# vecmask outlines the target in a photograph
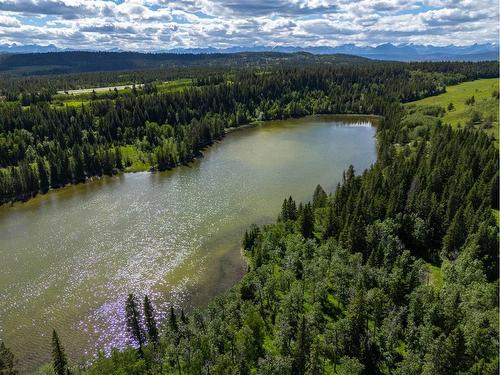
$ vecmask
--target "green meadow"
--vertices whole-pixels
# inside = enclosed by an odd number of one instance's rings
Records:
[[[455,128],[469,126],[482,129],[499,140],[499,101],[498,97],[499,83],[498,77],[492,79],[482,79],[474,81],[462,83],[458,85],[448,86],[445,93],[406,104],[407,108],[421,107],[426,106],[431,107],[440,107],[445,110],[441,114],[441,120],[444,124],[448,124]]]
[[[130,94],[132,91],[132,85],[116,90],[109,89],[108,91],[85,92],[74,94],[59,93],[53,96],[51,105],[55,107],[69,106],[78,107],[89,104],[93,100],[103,100],[108,99],[112,100],[119,96]],[[171,81],[163,82],[157,82],[153,83],[159,93],[169,93],[183,90],[193,85],[193,80],[184,78]],[[138,87],[137,91],[141,92],[142,88]]]

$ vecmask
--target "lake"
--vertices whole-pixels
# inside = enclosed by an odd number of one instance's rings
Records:
[[[352,163],[358,173],[376,161],[375,131],[369,117],[314,116],[302,119],[270,122],[232,132],[222,141],[205,150],[203,158],[169,172],[124,174],[53,191],[24,203],[0,207],[0,336],[16,355],[21,372],[31,371],[50,359],[52,327],[56,329],[73,364],[81,359],[81,355],[126,345],[127,337],[124,320],[124,302],[128,293],[134,293],[142,299],[145,294],[150,294],[158,312],[167,311],[171,305],[187,309],[207,303],[209,299],[234,285],[246,270],[240,251],[242,233],[253,223],[269,223],[276,220],[284,198],[292,195],[296,201],[309,200],[318,182],[328,192],[333,191],[346,168]]]

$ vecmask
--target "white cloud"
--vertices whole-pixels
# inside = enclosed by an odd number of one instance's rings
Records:
[[[460,45],[478,42],[498,42],[498,5],[496,0],[363,0],[354,2],[345,0],[126,0],[116,3],[110,0],[0,0],[0,42],[26,44],[54,44],[60,47],[105,49],[112,48],[145,50],[184,47],[220,47],[258,45],[277,45],[302,46],[335,45],[346,43],[366,44],[395,43],[455,44]]]
[[[8,16],[0,15],[0,27],[4,27],[8,28],[15,27],[19,27],[21,26],[21,22],[14,17],[10,16]]]

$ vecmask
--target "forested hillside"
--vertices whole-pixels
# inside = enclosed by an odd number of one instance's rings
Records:
[[[169,69],[190,66],[215,66],[219,67],[264,66],[295,64],[335,63],[348,64],[355,64],[370,61],[366,58],[343,54],[317,55],[303,52],[291,53],[267,52],[242,52],[229,54],[219,53],[206,54],[150,53],[128,52],[96,52],[73,51],[69,52],[56,52],[0,55],[0,71],[20,75],[54,74],[125,70],[138,70],[156,68]]]
[[[437,118],[423,122],[399,103],[443,92],[447,83],[494,75],[498,64],[466,64],[426,65],[415,71],[403,65],[277,69],[268,74],[242,73],[233,81],[188,89],[180,93],[137,95],[91,103],[89,107],[53,109],[46,103],[28,107],[2,107],[0,149],[2,199],[6,201],[74,181],[82,181],[91,174],[113,173],[123,165],[118,146],[131,143],[153,154],[159,168],[167,168],[189,159],[203,146],[224,135],[225,126],[236,126],[256,119],[270,119],[318,113],[373,113],[385,116],[377,130],[378,162],[358,176],[351,166],[345,171],[342,183],[329,195],[318,185],[310,202],[295,202],[292,197],[285,199],[276,224],[249,228],[242,243],[249,271],[237,285],[206,307],[188,314],[171,309],[168,319],[160,325],[155,321],[155,311],[147,296],[142,304],[131,294],[125,307],[132,348],[100,357],[90,366],[68,364],[57,334],[53,334],[53,372],[63,375],[69,366],[73,374],[498,374],[498,230],[492,209],[498,209],[498,154],[491,137],[474,128],[453,130]],[[0,360],[13,363],[8,349],[2,346]]]
[[[445,63],[440,64],[380,64],[351,66],[323,66],[276,68],[265,71],[241,70],[228,77],[219,74],[196,80],[199,85],[175,92],[142,91],[134,90],[114,99],[94,100],[82,107],[55,107],[43,99],[25,107],[19,102],[0,104],[0,203],[29,198],[35,195],[66,184],[83,182],[90,177],[116,173],[133,163],[122,155],[123,147],[145,156],[143,161],[155,169],[163,170],[191,160],[202,148],[223,137],[225,127],[234,127],[257,120],[277,119],[323,113],[363,113],[384,115],[398,101],[407,101],[444,92],[446,83],[482,77],[490,77],[496,75],[496,64]]]
[[[145,301],[143,318],[141,305],[131,295],[127,304],[128,326],[132,341],[138,348],[114,353],[108,358],[101,355],[90,369],[74,369],[75,373],[92,374],[152,373],[219,374],[496,374],[498,370],[498,231],[491,208],[498,208],[498,154],[488,135],[471,129],[454,131],[448,126],[431,124],[407,137],[404,111],[396,104],[386,108],[386,120],[378,131],[380,153],[378,163],[358,176],[352,168],[345,170],[342,184],[329,196],[319,185],[314,192],[312,202],[299,204],[290,198],[285,199],[276,224],[250,228],[242,241],[248,263],[248,272],[238,285],[203,309],[188,315],[172,309],[158,334],[150,301]]]

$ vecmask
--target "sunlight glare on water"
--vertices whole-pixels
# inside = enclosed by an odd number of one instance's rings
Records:
[[[127,174],[60,189],[30,201],[0,208],[0,336],[14,352],[23,372],[31,371],[50,359],[50,337],[52,328],[56,328],[72,361],[78,361],[83,354],[92,355],[101,349],[109,352],[111,347],[123,347],[128,344],[124,321],[124,302],[128,293],[133,293],[142,299],[145,293],[150,295],[160,316],[172,305],[187,308],[204,304],[213,296],[226,290],[240,278],[245,269],[239,250],[242,233],[250,224],[271,222],[276,219],[283,199],[291,195],[297,200],[309,200],[317,183],[332,192],[345,170],[352,163],[358,172],[370,166],[376,159],[374,130],[365,120],[322,117],[276,122],[230,133],[225,140],[206,150],[204,158],[169,172]]]

